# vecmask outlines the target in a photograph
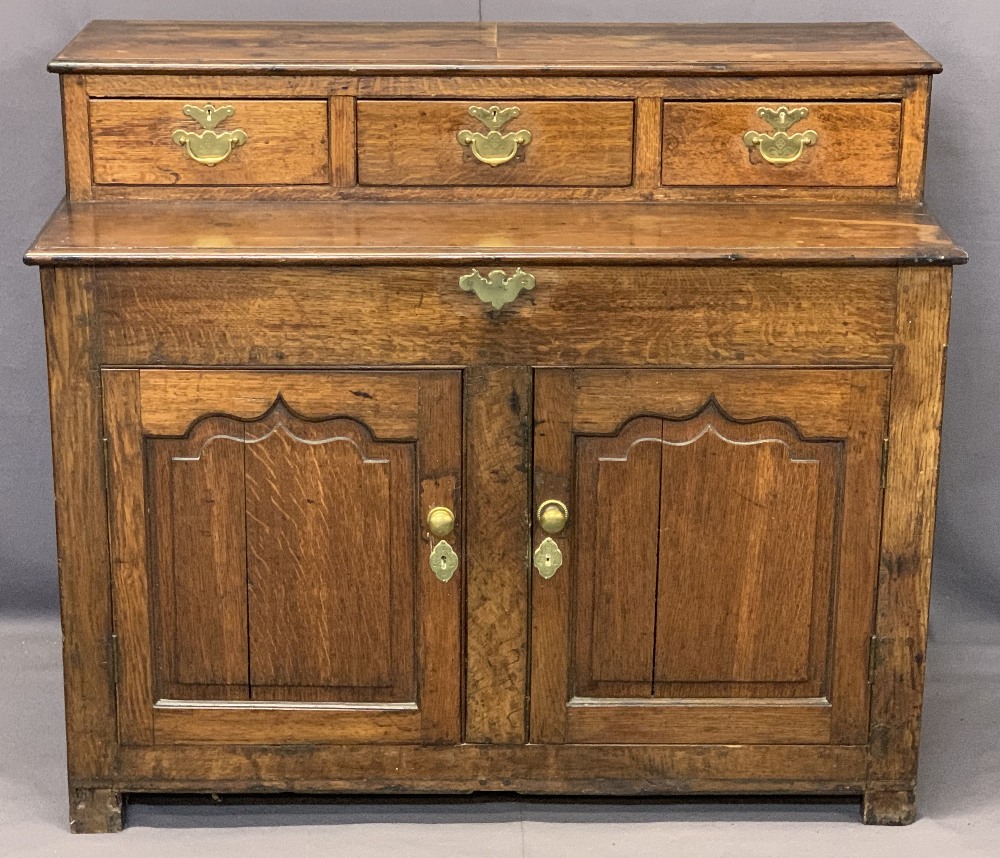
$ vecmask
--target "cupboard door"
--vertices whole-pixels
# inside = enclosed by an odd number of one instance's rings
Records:
[[[534,742],[613,743],[859,743],[867,740],[868,648],[872,627],[881,505],[881,474],[889,373],[882,370],[543,370],[535,371],[534,503],[562,500],[570,511],[563,531],[546,534],[537,518],[533,546],[551,557],[554,541],[563,565],[532,575],[531,736]]]
[[[108,436],[112,550],[119,660],[120,732],[124,743],[145,744],[198,741],[255,742],[454,742],[460,737],[460,569],[439,577],[430,564],[431,552],[442,540],[461,557],[461,525],[433,538],[424,523],[431,508],[460,509],[461,375],[458,371],[382,372],[275,372],[154,370],[104,370],[105,416]]]

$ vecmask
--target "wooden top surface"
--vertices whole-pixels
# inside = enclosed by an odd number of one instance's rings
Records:
[[[62,203],[24,258],[34,264],[216,264],[433,262],[508,263],[547,262],[769,263],[773,261],[830,264],[961,263],[967,257],[923,209],[855,205],[655,203],[501,203],[479,206],[472,217],[467,203],[133,201]]]
[[[466,23],[431,24],[397,23],[136,21],[97,20],[92,22],[49,64],[52,71],[257,73],[448,73],[496,71],[526,73],[643,73],[734,74],[757,73],[813,74],[938,72],[941,65],[892,23],[793,24],[596,24]]]

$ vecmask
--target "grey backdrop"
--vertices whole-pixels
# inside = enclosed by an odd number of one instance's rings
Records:
[[[994,279],[1000,267],[1000,89],[997,74],[1000,16],[995,0],[887,0],[872,2],[857,0],[699,0],[695,2],[568,0],[414,0],[396,3],[375,0],[159,0],[1,0],[0,11],[0,105],[1,109],[0,168],[0,391],[3,403],[0,439],[0,615],[51,613],[58,611],[43,331],[36,271],[22,266],[19,258],[61,196],[63,185],[58,80],[44,70],[47,62],[91,18],[463,20],[770,21],[894,20],[944,64],[945,72],[935,80],[930,131],[927,199],[933,211],[971,255],[971,264],[957,270],[948,373],[931,635],[943,641],[1000,642],[1000,478],[1000,296]]]

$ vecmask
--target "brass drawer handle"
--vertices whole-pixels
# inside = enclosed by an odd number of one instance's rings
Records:
[[[171,135],[173,142],[186,148],[188,155],[197,163],[207,166],[213,166],[228,158],[234,148],[244,145],[248,140],[247,134],[241,129],[217,132],[215,127],[235,114],[235,108],[228,106],[216,108],[210,103],[203,108],[199,108],[193,105],[185,105],[182,112],[199,123],[204,130],[199,132],[177,129]]]
[[[756,113],[773,127],[774,133],[770,134],[753,131],[747,131],[743,138],[745,145],[752,150],[757,147],[762,157],[768,162],[776,166],[784,166],[798,160],[806,147],[815,145],[819,139],[816,131],[812,130],[790,134],[786,133],[792,126],[808,116],[809,112],[805,107],[790,109],[785,105],[775,109],[760,107]]]
[[[485,134],[478,131],[462,130],[458,132],[457,139],[463,145],[469,146],[475,158],[481,162],[494,167],[508,162],[516,156],[519,146],[526,146],[531,142],[532,136],[530,132],[524,129],[514,132],[501,133],[501,129],[520,114],[520,108],[514,106],[502,109],[495,105],[487,108],[472,105],[468,110],[469,114],[483,123],[490,130]]]
[[[492,270],[485,278],[475,269],[470,273],[459,278],[459,286],[464,291],[473,291],[483,302],[488,303],[498,310],[515,299],[523,291],[533,290],[536,283],[534,276],[525,272],[520,267],[508,278],[503,270]]]

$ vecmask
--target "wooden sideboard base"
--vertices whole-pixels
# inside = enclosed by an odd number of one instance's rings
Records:
[[[117,833],[123,830],[125,800],[121,790],[103,788],[75,788],[70,790],[70,827],[74,834],[98,834]],[[610,784],[603,790],[572,788],[565,785],[540,782],[535,789],[521,784],[510,792],[525,796],[582,795],[589,797],[676,797],[693,794],[706,795],[694,782],[690,789],[667,787],[665,782],[654,781],[634,784],[634,789],[618,789],[622,784]],[[917,819],[914,790],[867,789],[861,799],[862,821],[868,825],[910,825]],[[383,784],[359,784],[351,790],[337,789],[332,781],[328,787],[317,789],[295,787],[297,793],[362,794],[376,792],[395,795],[441,795],[436,787],[386,790]],[[773,782],[758,784],[762,789],[761,800],[766,800],[766,794],[800,795],[850,795],[856,793],[852,788],[841,789],[827,782],[797,783],[785,793]],[[233,796],[245,795],[290,794],[286,788],[264,789],[248,784],[231,792]],[[753,785],[741,784],[738,790],[718,787],[714,792],[720,796],[758,792]],[[177,792],[176,785],[166,783],[159,789],[142,790],[148,794]],[[499,784],[491,783],[482,788],[487,791],[502,791]],[[448,795],[471,794],[475,790],[449,791]]]
[[[123,794],[118,790],[106,788],[71,788],[69,797],[70,803],[70,828],[73,833],[87,834],[102,833],[117,833],[123,829]]]
[[[864,794],[862,806],[862,819],[865,824],[884,825],[910,825],[916,820],[916,802],[914,790],[894,790],[868,789]]]
[[[67,197],[24,258],[40,266],[50,386],[72,831],[121,831],[124,794],[476,794],[572,796],[832,796],[862,800],[865,823],[912,823],[923,688],[942,398],[953,266],[967,259],[922,205],[932,57],[891,24],[741,25],[93,23],[53,64],[63,89]]]

